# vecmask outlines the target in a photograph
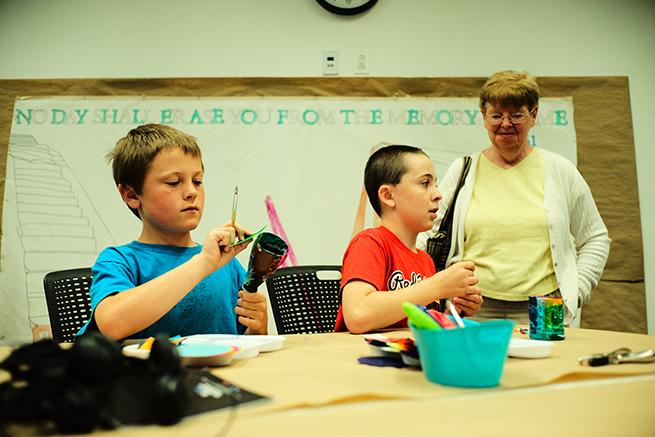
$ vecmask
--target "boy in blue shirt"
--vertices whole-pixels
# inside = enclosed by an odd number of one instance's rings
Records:
[[[168,335],[267,333],[267,306],[265,297],[260,293],[249,293],[240,289],[245,277],[245,270],[234,257],[247,247],[246,243],[230,247],[237,237],[242,240],[249,232],[237,224],[227,223],[210,231],[202,246],[193,241],[190,234],[198,225],[202,216],[205,198],[201,152],[195,138],[168,126],[149,124],[132,129],[107,156],[112,165],[114,179],[123,200],[143,224],[139,239],[125,245],[105,248],[99,255],[93,267],[93,279],[90,291],[93,315],[89,323],[81,329],[80,334],[91,326],[109,337],[120,339],[128,337],[145,338],[164,331]]]

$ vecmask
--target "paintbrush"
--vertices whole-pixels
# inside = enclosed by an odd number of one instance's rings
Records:
[[[231,222],[233,228],[235,228],[235,232],[236,232],[236,228],[235,227],[237,210],[238,200],[238,186],[235,186],[233,201],[232,209]],[[235,236],[237,242],[238,240],[239,242],[239,237],[237,233]]]
[[[449,300],[446,301],[452,315],[456,322],[459,327],[464,328],[465,326],[464,322],[463,321],[458,313],[456,308],[453,303]]]

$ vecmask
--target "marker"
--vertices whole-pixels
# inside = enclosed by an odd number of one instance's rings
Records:
[[[251,234],[246,236],[244,239],[236,241],[233,243],[227,246],[227,247],[231,247],[237,245],[245,243],[256,238],[263,232],[266,227],[266,225],[265,225],[257,231]]]
[[[419,304],[416,304],[416,307],[432,318],[438,323],[438,321],[430,311],[427,307],[424,306]]]
[[[181,343],[187,339],[187,337],[181,337],[180,335],[176,335],[176,336],[169,338],[169,341],[174,344],[179,346]]]
[[[429,314],[445,329],[450,329],[457,328],[457,325],[449,318],[443,313],[441,313],[435,310],[430,309],[429,311],[428,309]]]
[[[140,350],[146,350],[150,351],[153,345],[155,339],[154,337],[150,337],[144,341],[138,348]]]
[[[440,330],[441,326],[427,313],[425,312],[416,305],[409,302],[402,302],[402,308],[410,322],[416,327],[420,329]]]

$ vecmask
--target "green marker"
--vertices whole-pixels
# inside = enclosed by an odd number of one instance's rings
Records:
[[[415,304],[408,302],[403,302],[402,304],[403,310],[407,316],[410,322],[416,327],[422,329],[429,329],[438,330],[442,329],[440,325],[428,314]]]

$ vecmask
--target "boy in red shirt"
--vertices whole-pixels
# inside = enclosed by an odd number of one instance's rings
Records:
[[[381,226],[365,230],[354,237],[346,251],[343,259],[341,288],[342,300],[335,326],[335,331],[349,330],[354,333],[362,333],[389,327],[407,327],[401,303],[405,301],[426,305],[438,299],[451,298],[458,309],[468,315],[474,314],[482,305],[482,298],[476,285],[479,281],[474,275],[475,265],[471,262],[457,263],[436,274],[433,261],[427,253],[415,247],[417,235],[430,229],[436,216],[441,195],[436,188],[436,173],[432,160],[419,148],[401,145],[392,145],[380,149],[371,155],[366,165],[364,185],[373,208],[381,218]]]

